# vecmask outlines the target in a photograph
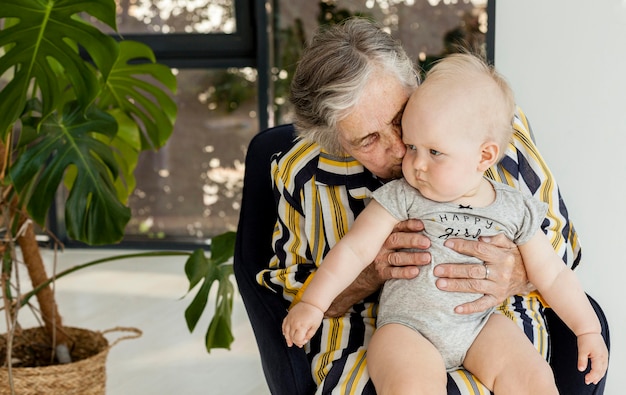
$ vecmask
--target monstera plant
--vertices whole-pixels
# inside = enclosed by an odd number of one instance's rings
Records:
[[[116,4],[114,0],[0,0],[0,206],[3,304],[13,323],[19,308],[33,296],[37,297],[43,322],[49,333],[56,333],[57,357],[63,358],[64,335],[60,315],[49,285],[51,281],[79,268],[51,276],[46,273],[36,237],[36,225],[45,232],[48,213],[60,189],[66,189],[64,216],[69,238],[91,245],[105,245],[120,242],[132,213],[126,203],[135,186],[134,170],[141,151],[157,150],[165,144],[172,134],[177,108],[173,95],[176,89],[176,80],[170,68],[157,62],[152,50],[142,43],[124,40],[105,33],[99,26],[106,26],[116,32]],[[203,282],[185,317],[192,331],[206,303],[212,283],[219,280],[219,304],[207,335],[207,347],[228,347],[232,341],[230,330],[230,312],[233,289],[228,279],[231,269],[227,263],[234,244],[232,233],[216,239],[215,257],[207,258],[202,250],[188,253],[185,269],[190,281],[190,289]],[[26,295],[14,295],[16,287],[10,285],[18,262],[24,262],[34,290]],[[86,267],[109,259],[80,265]]]

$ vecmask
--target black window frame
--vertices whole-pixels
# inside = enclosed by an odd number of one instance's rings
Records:
[[[269,75],[270,69],[269,58],[269,36],[267,8],[265,0],[234,0],[235,7],[236,32],[231,34],[219,33],[128,34],[124,34],[124,39],[138,41],[150,46],[159,62],[173,68],[235,68],[252,67],[258,70],[258,76],[259,124],[260,130],[267,128],[269,124],[268,99]]]

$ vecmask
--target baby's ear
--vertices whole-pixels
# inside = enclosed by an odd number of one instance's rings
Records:
[[[497,163],[499,157],[500,151],[500,147],[496,142],[492,141],[488,141],[481,145],[480,157],[480,161],[478,167],[478,171],[485,171]]]

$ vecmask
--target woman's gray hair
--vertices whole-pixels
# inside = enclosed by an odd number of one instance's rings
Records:
[[[292,80],[290,101],[294,105],[295,115],[294,121],[299,137],[315,142],[330,153],[339,154],[344,152],[338,140],[337,123],[346,117],[359,100],[361,93],[374,71],[379,69],[396,76],[402,85],[411,91],[418,85],[419,79],[412,61],[408,56],[399,42],[370,20],[359,18],[351,18],[340,24],[322,27],[312,39],[299,61],[296,71]]]

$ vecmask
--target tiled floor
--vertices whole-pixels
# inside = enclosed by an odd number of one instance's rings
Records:
[[[101,331],[117,327],[133,327],[144,331],[140,338],[121,341],[111,349],[107,361],[107,395],[269,395],[262,373],[257,348],[240,297],[235,300],[233,322],[235,341],[231,350],[215,350],[208,354],[204,347],[204,337],[209,321],[207,311],[193,334],[188,333],[183,313],[192,296],[184,297],[188,286],[183,269],[184,259],[179,257],[110,262],[73,273],[58,281],[56,290],[60,312],[65,325]],[[105,250],[69,250],[57,256],[59,269],[113,254],[129,252]],[[20,317],[24,327],[35,325],[30,313],[24,309]],[[110,341],[128,334],[124,332],[112,332],[106,335]],[[52,252],[44,251],[46,262],[51,268]],[[7,328],[3,317],[0,321],[0,334]],[[215,300],[209,300],[210,310]]]

